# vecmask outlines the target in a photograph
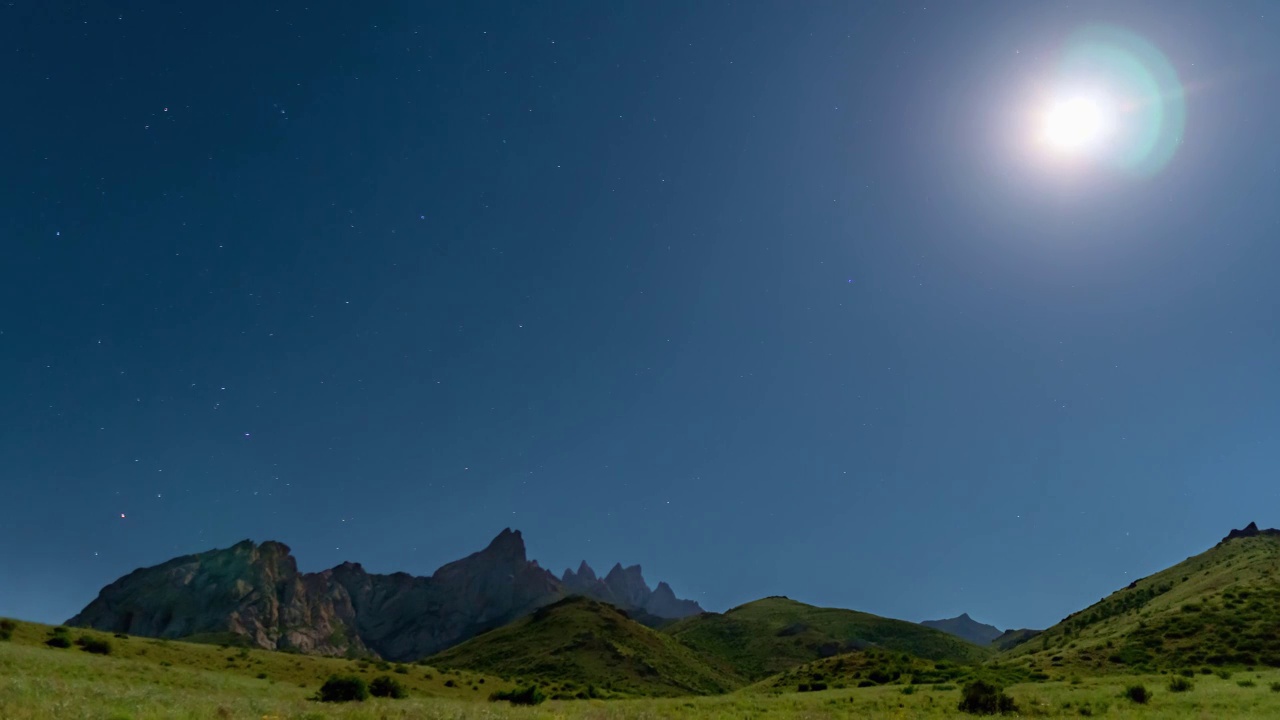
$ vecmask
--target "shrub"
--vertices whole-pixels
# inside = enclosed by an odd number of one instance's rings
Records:
[[[1273,682],[1269,685],[1272,692],[1280,692],[1280,682]]]
[[[1243,688],[1248,688],[1255,687],[1256,683],[1250,679],[1237,681],[1237,685]]]
[[[857,685],[859,688],[876,686],[876,683],[868,679],[864,679],[859,681]]]
[[[456,687],[456,683],[453,679],[449,679],[445,681],[444,686],[447,687],[451,688]]]
[[[958,706],[960,711],[972,714],[985,715],[1012,713],[1017,711],[1013,699],[1004,693],[1002,688],[996,685],[977,680],[964,686],[962,699]]]
[[[1184,677],[1191,678],[1195,676],[1195,671],[1189,668],[1179,670],[1179,674]]]
[[[321,687],[317,697],[322,702],[339,702],[362,701],[368,698],[368,688],[363,679],[353,676],[334,676],[329,677]]]
[[[369,684],[369,692],[372,696],[399,699],[405,698],[407,695],[405,688],[400,682],[388,676],[383,675],[376,678]]]
[[[112,648],[111,644],[108,640],[82,637],[77,641],[84,651],[95,654],[107,655],[111,653]]]
[[[0,620],[0,641],[6,641],[11,639],[13,633],[16,629],[17,625],[14,621],[8,619]]]
[[[71,647],[72,643],[65,635],[54,635],[46,640],[45,644],[50,647],[63,649]]]
[[[491,694],[489,699],[492,701],[507,701],[514,705],[536,705],[541,703],[546,700],[545,694],[535,685],[531,685],[521,690],[501,691]]]
[[[406,665],[402,664],[395,665],[394,671],[399,674],[409,674],[409,669]]]
[[[1130,700],[1138,704],[1146,704],[1150,698],[1150,694],[1144,686],[1140,684],[1127,687],[1125,691],[1125,696]]]
[[[1231,672],[1224,669],[1221,669],[1215,672],[1220,678],[1225,680],[1231,678],[1232,674]]]
[[[1186,692],[1191,690],[1194,686],[1191,680],[1183,677],[1174,677],[1170,682],[1168,688],[1171,692]]]
[[[817,691],[826,690],[829,686],[824,682],[812,682],[807,684],[803,683],[798,685],[798,691],[801,692]]]

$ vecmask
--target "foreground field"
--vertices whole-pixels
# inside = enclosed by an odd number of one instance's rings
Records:
[[[595,700],[551,701],[532,708],[487,702],[488,688],[501,686],[493,678],[480,686],[478,677],[468,677],[466,687],[423,684],[405,700],[372,699],[361,703],[330,705],[310,701],[318,682],[281,682],[246,674],[238,669],[212,669],[155,659],[161,649],[171,657],[216,653],[219,658],[234,654],[233,650],[131,638],[119,642],[140,644],[133,654],[94,655],[75,648],[53,649],[24,638],[0,643],[0,719],[37,720],[300,719],[348,718],[352,720],[522,718],[619,720],[682,717],[707,719],[776,718],[938,718],[971,717],[958,712],[959,690],[923,685],[904,695],[903,685],[781,694],[739,693],[712,697],[606,701]],[[1028,683],[1008,688],[1024,717],[1194,718],[1280,718],[1280,692],[1271,691],[1272,683],[1280,682],[1280,672],[1236,672],[1226,679],[1217,675],[1196,675],[1192,690],[1175,694],[1166,688],[1172,675],[1095,677],[1073,682]],[[349,662],[254,651],[248,664],[283,671],[286,662],[296,673],[351,666]],[[1126,686],[1142,682],[1153,694],[1147,705],[1138,705],[1122,696]],[[426,675],[416,667],[403,677]],[[139,656],[136,651],[148,646],[157,650]],[[470,690],[473,681],[485,691]]]

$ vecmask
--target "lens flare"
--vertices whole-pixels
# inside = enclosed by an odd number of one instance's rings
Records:
[[[1084,27],[1068,37],[1057,66],[1057,83],[1063,93],[1046,112],[1043,130],[1045,143],[1061,152],[1093,151],[1099,161],[1128,173],[1149,177],[1169,164],[1182,140],[1185,127],[1185,92],[1171,62],[1152,44],[1124,28],[1106,25]],[[1069,90],[1083,85],[1100,89],[1092,95],[1080,95]]]

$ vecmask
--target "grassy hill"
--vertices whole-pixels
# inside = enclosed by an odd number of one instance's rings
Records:
[[[1170,568],[1137,581],[1081,611],[1074,613],[1033,639],[1008,651],[1004,656],[1051,673],[1057,668],[1088,669],[1095,671],[1147,671],[1215,666],[1280,666],[1280,538],[1273,536],[1233,538]]]
[[[813,660],[861,649],[874,648],[913,655],[924,659],[957,663],[978,663],[990,657],[993,652],[942,632],[913,623],[885,618],[852,610],[821,608],[780,597],[771,597],[749,603],[720,614],[710,613],[683,619],[667,627],[664,631],[690,647],[725,661],[739,674],[752,680],[758,680]]]
[[[611,605],[580,597],[572,597],[546,607],[508,625],[486,633],[431,657],[428,662],[441,667],[462,668],[511,678],[553,680],[559,684],[551,686],[552,696],[663,696],[724,693],[745,683],[724,664],[695,652],[666,635],[639,624]]]
[[[152,699],[168,693],[177,696],[195,695],[202,697],[202,713],[185,714],[163,706],[156,707],[154,717],[242,717],[213,714],[219,706],[236,707],[263,697],[304,708],[320,686],[330,675],[355,675],[369,681],[383,674],[399,681],[412,697],[484,701],[492,691],[514,687],[498,677],[463,671],[443,671],[429,666],[392,664],[374,660],[350,660],[224,645],[125,636],[85,629],[57,627],[33,623],[5,621],[14,625],[6,642],[0,630],[0,677],[14,684],[0,689],[0,718],[46,717],[33,711],[49,701],[81,702],[95,713],[65,713],[47,717],[87,717],[136,718],[140,707],[152,706]],[[56,647],[48,643],[54,638],[64,638],[68,647]],[[74,700],[77,689],[86,695]]]
[[[806,692],[830,689],[856,688],[895,684],[948,683],[967,676],[976,666],[924,660],[904,653],[873,650],[843,654],[812,661],[771,676],[751,686],[752,691],[783,692]]]

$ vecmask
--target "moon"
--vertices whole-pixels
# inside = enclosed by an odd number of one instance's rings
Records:
[[[1117,118],[1111,103],[1097,94],[1066,92],[1050,99],[1043,111],[1040,126],[1040,141],[1054,155],[1069,158],[1078,158],[1094,154],[1101,150],[1114,130]]]

